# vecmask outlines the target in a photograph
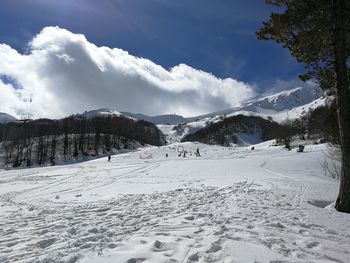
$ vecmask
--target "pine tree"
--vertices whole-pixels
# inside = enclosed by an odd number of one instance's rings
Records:
[[[339,194],[336,203],[336,208],[338,211],[350,213],[350,102],[349,69],[347,65],[350,57],[350,1],[342,0],[266,0],[267,3],[282,8],[282,13],[272,13],[269,20],[263,23],[263,27],[257,33],[258,38],[264,40],[272,40],[283,45],[283,47],[288,48],[297,61],[305,64],[306,73],[299,77],[303,80],[314,78],[317,80],[322,88],[330,90],[335,94],[337,105],[337,113],[342,154],[342,165]]]

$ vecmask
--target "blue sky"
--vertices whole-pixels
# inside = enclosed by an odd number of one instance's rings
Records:
[[[247,82],[256,82],[260,88],[267,88],[275,79],[290,80],[295,78],[302,70],[302,66],[297,64],[287,51],[275,43],[257,40],[254,33],[268,17],[273,7],[265,5],[264,0],[146,0],[23,0],[1,1],[0,8],[0,42],[8,44],[18,50],[23,50],[27,42],[45,26],[59,26],[75,33],[82,33],[92,42],[98,45],[121,48],[136,56],[147,58],[167,68],[181,63],[185,63],[195,68],[210,72],[219,77],[232,77]]]
[[[58,41],[61,53],[49,57],[57,59],[48,62],[44,59],[36,61],[37,57],[33,55],[28,59],[14,55],[17,59],[8,60],[0,69],[0,78],[3,84],[12,84],[13,88],[21,87],[26,91],[21,94],[8,93],[8,97],[16,97],[23,102],[33,101],[33,106],[37,100],[32,98],[34,93],[43,92],[49,84],[45,80],[66,74],[60,81],[73,88],[80,85],[71,73],[84,74],[78,71],[87,64],[81,64],[63,73],[56,60],[64,58],[66,63],[77,60],[84,61],[81,50],[86,53],[86,43],[124,50],[131,55],[123,63],[138,57],[148,59],[155,64],[149,65],[138,63],[137,73],[151,67],[151,76],[161,76],[161,91],[176,94],[182,93],[184,100],[189,106],[199,95],[203,102],[208,94],[206,105],[190,109],[180,105],[169,107],[162,105],[152,111],[149,107],[129,108],[120,103],[115,107],[111,101],[107,103],[90,101],[84,109],[109,106],[126,111],[138,111],[150,114],[176,112],[189,115],[202,113],[240,104],[238,100],[240,88],[243,93],[241,100],[273,90],[280,90],[292,88],[301,83],[297,81],[297,75],[303,72],[303,66],[297,63],[286,50],[276,43],[257,40],[255,34],[273,9],[262,0],[99,0],[12,0],[0,2],[0,43],[7,45],[11,48],[4,48],[0,54],[5,61],[16,49],[21,55],[35,53],[28,43],[36,37],[42,40],[36,47],[42,50],[42,44]],[[106,91],[111,91],[114,82],[135,85],[138,79],[149,77],[137,76],[131,82],[112,79],[122,69],[118,68],[112,77],[98,74],[95,78],[100,78]],[[82,34],[87,38],[87,42],[82,41],[78,49],[71,40],[77,37],[60,30],[48,30],[41,34],[44,27],[57,26],[75,34]],[[156,69],[158,65],[181,83],[174,82],[172,87],[166,87],[164,74]],[[208,85],[207,93],[203,94],[199,87],[185,90],[184,85],[188,85],[189,78],[194,84]],[[32,71],[34,65],[42,65],[27,75],[34,76],[30,81],[20,75]],[[40,83],[44,88],[33,91],[29,86]],[[219,79],[212,78],[192,69],[210,73]],[[41,75],[44,68],[52,68],[48,75]],[[211,87],[227,90],[224,92],[210,91]],[[127,94],[126,90],[122,91],[118,83],[118,95]],[[66,114],[83,109],[82,106],[61,114]],[[236,90],[236,95],[227,89],[228,85]],[[244,83],[251,91],[247,91],[240,82]],[[49,97],[56,96],[51,88]],[[148,80],[141,85],[149,87]],[[160,87],[152,84],[150,90]],[[13,106],[11,112],[20,111]],[[174,87],[181,86],[180,90],[174,91]],[[221,81],[228,78],[230,83]],[[18,71],[18,67],[23,68],[22,72]],[[182,64],[190,66],[176,67]],[[192,94],[193,100],[187,99]],[[25,60],[27,67],[22,66]],[[90,90],[97,88],[91,85]],[[231,98],[231,102],[226,99]]]

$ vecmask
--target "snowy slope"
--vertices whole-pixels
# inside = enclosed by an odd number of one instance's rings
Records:
[[[153,116],[148,116],[140,113],[136,114],[128,112],[121,112],[124,116],[128,116],[133,118],[143,120],[156,124],[160,124],[173,125],[181,123],[186,123],[187,121],[187,119],[182,116],[181,116],[174,114],[169,114]]]
[[[284,91],[268,96],[250,101],[243,106],[243,109],[249,109],[252,111],[258,111],[255,109],[260,109],[277,111],[281,111],[290,110],[297,107],[308,104],[317,99],[323,96],[323,91],[319,88],[301,87],[293,89]]]
[[[98,116],[116,116],[120,117],[121,116],[132,119],[137,120],[143,120],[156,124],[165,124],[169,125],[188,122],[187,121],[187,119],[181,116],[173,114],[150,116],[139,113],[138,114],[127,112],[120,112],[114,109],[106,108],[100,108],[102,109],[98,109],[89,111],[85,111],[85,112],[81,114],[77,114],[74,116],[81,116],[87,118],[92,118]]]
[[[112,117],[114,116],[121,117],[121,116],[133,119],[135,119],[136,118],[132,118],[121,113],[116,110],[107,108],[102,108],[97,110],[85,111],[85,112],[81,114],[77,114],[74,116],[81,116],[88,119],[91,118],[98,117],[96,116],[103,117]]]
[[[16,122],[17,120],[18,119],[8,114],[4,113],[1,113],[0,111],[0,123],[3,123]]]
[[[162,132],[172,139],[171,141],[178,141],[188,134],[193,133],[204,127],[209,123],[214,123],[219,121],[224,118],[239,115],[254,116],[261,117],[266,119],[271,118],[277,122],[282,122],[287,119],[295,119],[299,118],[309,111],[318,107],[326,105],[331,103],[333,97],[325,97],[322,90],[318,88],[310,88],[301,87],[284,91],[278,93],[253,100],[246,103],[240,107],[229,109],[195,117],[187,118],[186,125],[183,125],[184,128],[182,134],[172,130],[173,126],[169,127],[165,125],[158,125]]]
[[[245,103],[241,106],[207,114],[198,116],[185,118],[185,117],[173,114],[153,116],[148,116],[140,113],[136,114],[128,112],[122,112],[112,109],[101,109],[85,112],[76,116],[83,116],[87,118],[91,118],[97,116],[123,116],[134,119],[141,119],[156,124],[161,131],[166,135],[170,143],[180,141],[186,135],[197,131],[205,127],[209,123],[219,122],[223,117],[229,117],[240,114],[250,116],[258,116],[266,119],[271,118],[277,122],[281,122],[287,119],[297,119],[310,110],[327,104],[331,102],[332,98],[323,96],[323,91],[319,88],[299,87],[290,90],[282,91],[278,93],[249,101]],[[185,124],[181,132],[172,130],[177,124]]]
[[[319,88],[299,87],[294,89],[283,91],[278,93],[253,100],[246,103],[239,107],[229,109],[196,117],[190,118],[191,121],[198,119],[206,119],[218,116],[231,116],[240,114],[258,116],[265,117],[270,116],[277,121],[285,120],[281,116],[290,116],[290,118],[295,118],[299,117],[310,109],[326,104],[332,98],[327,98],[323,96],[323,91]]]
[[[75,262],[80,263],[187,262],[350,262],[350,215],[336,212],[330,203],[335,200],[338,188],[338,181],[326,176],[320,164],[325,159],[326,145],[307,145],[305,153],[299,154],[294,149],[290,152],[278,147],[270,147],[271,142],[255,145],[255,152],[244,148],[225,148],[192,143],[173,144],[168,146],[145,148],[137,152],[113,156],[110,163],[104,158],[72,165],[14,170],[0,170],[0,262]],[[186,158],[177,156],[183,149],[188,152]],[[196,157],[193,153],[199,148],[202,157]]]
[[[328,100],[323,96],[324,92],[319,88],[303,87],[300,87],[289,90],[282,91],[272,95],[266,96],[249,101],[243,104],[242,106],[228,109],[190,118],[187,118],[188,122],[193,122],[196,120],[208,119],[217,117],[218,116],[241,114],[243,113],[258,116],[271,116],[272,118],[277,114],[286,113],[302,107],[306,110],[308,109],[308,105],[312,105],[313,101],[320,100],[323,104]]]
[[[260,116],[264,118],[271,117],[279,123],[287,118],[293,119],[301,116],[310,109],[313,109],[319,106],[325,105],[332,98],[327,98],[323,96],[324,92],[319,88],[299,87],[293,89],[284,91],[271,95],[249,101],[239,107],[231,108],[198,116],[190,117],[186,118],[175,114],[153,116],[149,116],[142,114],[135,114],[127,112],[122,112],[123,115],[129,116],[138,119],[143,119],[158,125],[162,125],[163,129],[168,129],[163,125],[174,125],[187,123],[189,127],[193,127],[193,131],[204,127],[206,122],[214,122],[219,120],[223,116],[231,116],[240,114],[247,115]]]
[[[153,116],[149,116],[141,113],[122,112],[112,109],[104,108],[85,112],[81,114],[76,114],[89,118],[99,115],[107,115],[125,116],[130,118],[143,120],[151,122],[157,125],[174,125],[186,123],[192,123],[211,120],[218,118],[225,115],[243,114],[249,114],[259,116],[270,116],[274,117],[276,115],[278,120],[283,115],[287,116],[290,111],[291,115],[296,117],[304,111],[306,111],[314,105],[320,106],[327,102],[327,98],[323,96],[323,91],[319,88],[299,87],[294,89],[284,91],[271,95],[249,101],[239,107],[231,108],[198,116],[190,117],[185,117],[174,114],[169,114]]]

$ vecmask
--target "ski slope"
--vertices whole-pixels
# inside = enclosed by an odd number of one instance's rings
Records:
[[[331,203],[335,200],[338,188],[338,181],[326,176],[320,165],[325,157],[326,145],[306,145],[306,153],[297,153],[295,149],[289,152],[282,148],[270,146],[271,141],[256,145],[254,152],[247,148],[226,148],[193,143],[182,143],[161,147],[148,147],[135,152],[112,156],[111,163],[105,158],[71,165],[14,170],[0,170],[0,262],[78,262],[83,263],[196,262],[350,262],[350,215],[336,212]],[[187,158],[177,156],[181,150],[187,150]],[[196,157],[193,153],[200,148],[201,157]]]

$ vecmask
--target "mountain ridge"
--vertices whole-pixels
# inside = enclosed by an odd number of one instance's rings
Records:
[[[87,118],[91,118],[97,116],[120,116],[137,120],[144,120],[159,125],[177,125],[187,123],[197,122],[204,119],[207,121],[216,117],[217,116],[233,116],[239,114],[251,116],[260,116],[264,118],[271,118],[278,122],[280,122],[288,118],[298,118],[309,109],[317,107],[326,103],[327,100],[322,89],[318,87],[298,87],[292,89],[281,91],[277,93],[250,100],[238,107],[234,107],[213,112],[191,117],[184,117],[180,115],[172,114],[166,114],[151,116],[141,113],[133,113],[124,111],[120,111],[110,108],[102,108],[94,110],[86,111],[82,113],[73,115],[77,117],[80,116]],[[18,120],[14,117],[5,113],[0,113],[0,123],[4,123]]]
[[[6,113],[0,112],[0,123],[6,123],[13,122],[17,122],[18,120],[17,118],[11,115]]]

